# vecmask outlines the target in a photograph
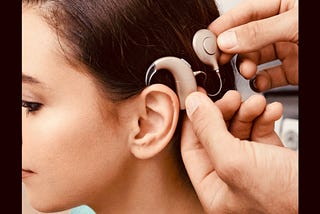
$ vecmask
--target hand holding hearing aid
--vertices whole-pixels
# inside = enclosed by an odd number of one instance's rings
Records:
[[[181,150],[182,158],[190,179],[206,213],[298,213],[298,159],[297,152],[281,146],[280,140],[274,131],[274,122],[282,115],[282,110],[278,103],[266,105],[263,95],[254,95],[241,103],[240,95],[234,91],[228,91],[222,98],[214,103],[202,93],[194,92],[186,97],[186,109],[188,117],[184,119],[181,142]]]
[[[267,105],[264,111],[254,113],[250,108],[257,110],[256,106],[261,103],[258,97],[251,97],[242,104],[238,96],[229,91],[223,98],[214,103],[206,96],[198,92],[193,92],[187,96],[185,105],[188,117],[183,124],[181,144],[181,153],[187,171],[196,192],[204,208],[207,213],[298,213],[298,153],[282,146],[273,130],[273,123],[279,115],[279,107]],[[229,48],[223,48],[222,39],[218,37],[218,45],[220,49],[219,62],[224,63],[231,59],[232,54],[241,53],[240,73],[249,79],[256,75],[256,87],[260,91],[287,84],[298,84],[297,52],[298,46],[298,37],[294,40],[287,39],[286,42],[279,42],[276,34],[280,35],[284,32],[293,35],[297,32],[297,5],[286,8],[292,12],[284,14],[290,16],[293,24],[292,31],[286,31],[280,26],[263,28],[268,34],[256,32],[257,38],[252,38],[255,34],[248,30],[252,25],[230,29],[233,33],[227,32],[231,37],[235,35],[239,45],[235,49]],[[260,18],[272,15],[272,10],[265,10],[271,4],[275,4],[275,1],[267,1],[255,0],[244,4],[215,20],[208,28],[218,36],[223,30],[251,21],[248,17],[257,10],[263,13]],[[270,69],[256,74],[256,65],[279,58],[282,62],[281,67]],[[246,120],[251,128],[247,129],[246,124],[240,124]],[[280,24],[272,18],[273,24]],[[284,21],[288,24],[289,20],[279,20]],[[263,38],[264,34],[270,38]],[[265,46],[269,41],[270,45]],[[267,22],[271,20],[263,20]]]
[[[217,35],[217,43],[221,53],[219,61],[222,65],[231,59],[232,55],[239,54],[238,61],[240,73],[246,78],[251,80],[256,91],[264,91],[272,88],[291,84],[298,85],[298,45],[299,41],[298,34],[298,1],[294,0],[271,0],[267,1],[263,0],[246,0],[222,15],[210,24],[208,28]],[[257,65],[276,59],[280,59],[283,65],[272,68],[257,73]]]
[[[195,77],[200,71],[193,72],[189,64],[184,60],[171,56],[158,59],[151,64],[146,73],[145,83],[150,86],[153,75],[162,69],[167,69],[172,73],[175,80],[181,109],[186,109],[189,119],[185,119],[183,126],[181,142],[181,153],[185,166],[195,190],[205,210],[209,213],[223,213],[227,212],[240,213],[297,213],[297,180],[298,182],[297,163],[297,153],[289,149],[282,147],[280,140],[274,131],[274,122],[282,115],[282,108],[277,105],[267,105],[262,95],[252,97],[242,103],[240,94],[233,91],[227,92],[223,98],[213,103],[210,98],[202,93],[196,92],[197,88]],[[193,41],[193,47],[200,60],[206,64],[211,65],[221,81],[219,89],[215,94],[208,93],[209,96],[216,96],[221,90],[222,84],[217,61],[219,53],[215,43],[216,39],[215,34],[203,29],[196,32]],[[228,124],[229,130],[226,125],[227,120]]]

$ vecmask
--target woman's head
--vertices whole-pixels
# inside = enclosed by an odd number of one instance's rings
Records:
[[[24,180],[31,202],[37,209],[48,211],[70,208],[105,196],[103,192],[108,191],[110,197],[121,190],[127,189],[135,173],[135,160],[152,158],[162,152],[172,138],[179,139],[179,131],[175,132],[179,117],[178,99],[175,94],[172,78],[169,73],[164,72],[155,79],[165,85],[156,84],[146,87],[144,83],[145,72],[153,61],[164,56],[175,56],[187,60],[194,70],[210,71],[208,67],[201,63],[193,51],[191,42],[194,33],[201,28],[205,28],[219,15],[214,0],[178,0],[174,1],[168,0],[155,1],[149,0],[99,0],[91,1],[81,0],[75,1],[69,0],[24,0],[23,5],[22,51],[23,81],[23,105],[28,111],[23,110],[23,168],[35,172]],[[221,95],[227,90],[234,87],[231,67],[228,65],[220,68],[224,86]],[[217,87],[219,87],[218,79],[214,79]]]
[[[111,97],[116,100],[125,99],[140,92],[145,87],[144,80],[145,73],[149,65],[155,60],[164,56],[174,56],[184,59],[189,62],[194,70],[212,70],[201,62],[195,54],[192,47],[192,37],[197,30],[207,27],[219,14],[214,1],[204,0],[193,1],[178,0],[174,1],[168,0],[157,1],[143,0],[116,0],[108,1],[104,0],[94,1],[77,0],[61,1],[26,0],[22,2],[32,2],[26,5],[33,5],[38,8],[40,14],[57,34],[59,41],[67,59],[75,65],[83,64],[90,72],[96,76]],[[233,87],[232,75],[227,72],[222,72],[226,89]]]

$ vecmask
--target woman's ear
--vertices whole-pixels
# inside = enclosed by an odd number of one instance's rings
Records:
[[[142,91],[138,96],[136,102],[140,103],[135,106],[140,109],[136,112],[138,117],[131,117],[137,120],[134,124],[139,127],[134,127],[133,130],[137,130],[130,136],[130,150],[134,156],[140,159],[145,159],[150,158],[161,152],[166,145],[170,142],[176,129],[180,110],[178,97],[173,90],[166,86],[161,84],[153,84]]]

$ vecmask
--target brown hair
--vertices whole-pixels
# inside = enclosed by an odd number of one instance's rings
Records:
[[[56,32],[67,59],[74,64],[83,63],[102,84],[113,100],[120,100],[128,98],[140,92],[145,87],[144,80],[146,70],[153,61],[164,56],[174,56],[184,59],[190,63],[193,69],[206,71],[209,76],[207,87],[219,87],[218,79],[210,67],[203,64],[194,53],[192,46],[192,37],[197,30],[205,28],[220,15],[214,1],[210,0],[98,0],[91,1],[83,0],[23,0],[23,2],[39,6],[42,15]],[[219,96],[214,97],[215,100],[219,98],[228,90],[234,88],[234,79],[231,66],[227,64],[220,69],[223,82],[223,89]],[[161,76],[159,81],[169,81],[164,83],[174,88],[169,74]]]

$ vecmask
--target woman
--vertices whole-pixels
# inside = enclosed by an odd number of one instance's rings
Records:
[[[145,72],[153,61],[164,56],[176,56],[189,62],[194,70],[201,70],[212,73],[211,68],[204,65],[197,57],[192,48],[192,37],[197,30],[207,27],[219,14],[214,1],[208,0],[195,1],[191,0],[111,0],[79,1],[64,0],[22,0],[22,96],[23,116],[22,176],[29,199],[34,208],[43,212],[55,212],[86,204],[99,213],[202,213],[203,210],[183,166],[179,149],[182,114],[171,75],[166,71],[154,77],[154,84],[148,87],[144,85]],[[234,89],[234,79],[231,65],[227,64],[220,69],[223,85],[221,93],[213,99],[219,99],[228,89]],[[213,75],[209,79],[210,91],[219,87],[219,79]]]

